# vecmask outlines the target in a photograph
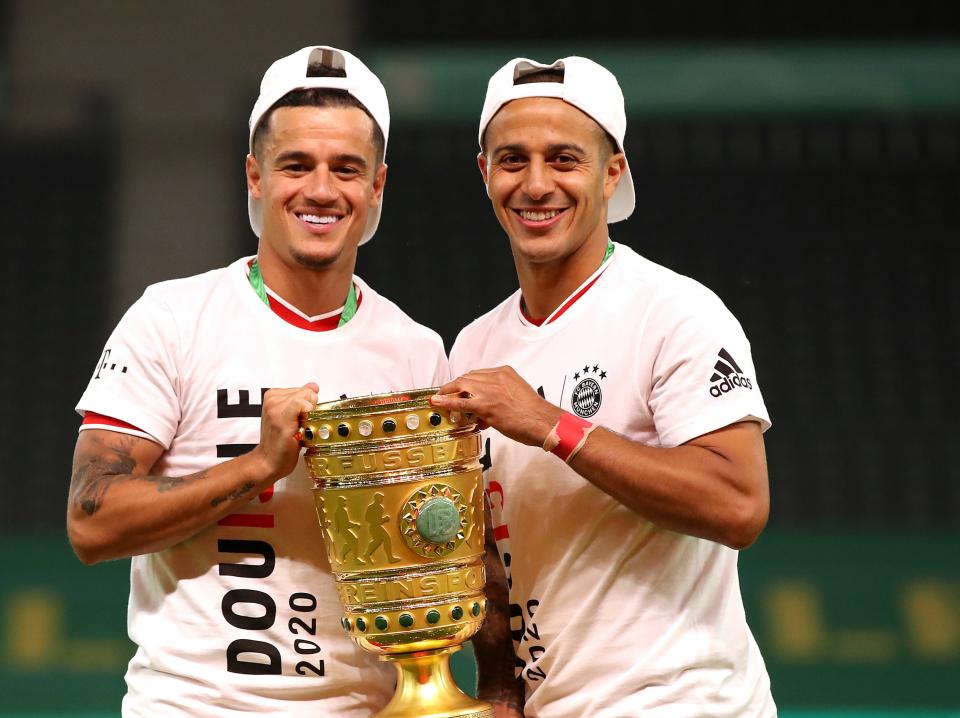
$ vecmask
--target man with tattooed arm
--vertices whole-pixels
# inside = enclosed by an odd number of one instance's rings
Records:
[[[260,239],[257,254],[205,274],[152,285],[128,311],[110,337],[76,410],[84,417],[75,452],[67,519],[69,538],[85,564],[132,556],[128,630],[138,648],[128,667],[122,716],[214,717],[256,714],[369,717],[390,699],[392,670],[355,646],[339,626],[340,608],[295,435],[299,413],[326,399],[442,384],[449,378],[441,340],[353,274],[358,248],[376,232],[387,171],[384,159],[389,123],[387,98],[379,80],[352,54],[328,46],[307,47],[274,63],[265,74],[251,117],[246,173],[251,227]]]

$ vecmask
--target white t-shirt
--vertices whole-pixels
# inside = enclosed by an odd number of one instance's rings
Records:
[[[173,548],[132,558],[128,629],[138,649],[127,669],[123,716],[216,717],[274,713],[312,718],[322,715],[367,718],[393,695],[394,670],[354,644],[340,626],[340,603],[323,546],[309,480],[300,461],[296,470],[238,511]],[[106,415],[135,426],[166,449],[152,472],[168,476],[188,475],[226,460],[258,444],[262,395],[267,388],[296,387],[316,380],[321,400],[440,385],[449,378],[441,339],[355,277],[363,298],[355,316],[343,327],[318,333],[290,325],[265,306],[246,280],[246,257],[221,270],[150,286],[113,331],[77,411]]]
[[[527,690],[526,717],[754,718],[776,715],[765,666],[745,620],[737,574],[737,552],[720,544],[656,527],[590,483],[555,456],[487,431],[490,467],[485,476],[497,540],[509,579],[513,636]],[[622,244],[583,286],[593,283],[582,296],[539,327],[523,319],[518,292],[461,331],[450,356],[454,377],[474,368],[510,365],[550,402],[645,445],[671,448],[708,432],[745,419],[758,420],[765,430],[770,425],[754,372],[749,344],[738,322],[715,295],[700,284],[646,260]]]

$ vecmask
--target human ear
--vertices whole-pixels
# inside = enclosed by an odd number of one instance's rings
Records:
[[[612,196],[626,168],[625,154],[621,153],[612,154],[605,162],[604,193],[604,197],[609,200]]]
[[[248,192],[253,197],[259,199],[261,198],[260,184],[261,180],[261,171],[256,157],[252,154],[246,155],[245,169]]]
[[[480,152],[477,156],[477,163],[482,176],[488,198],[490,197],[489,182],[487,162],[484,152]]]

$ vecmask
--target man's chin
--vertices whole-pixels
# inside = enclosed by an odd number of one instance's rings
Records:
[[[339,258],[340,252],[332,253],[308,253],[291,250],[291,255],[295,262],[301,266],[311,269],[325,269],[334,265]]]
[[[553,237],[533,237],[525,236],[523,237],[511,237],[511,243],[514,254],[518,255],[528,262],[533,264],[548,263],[554,261],[563,254],[563,242]]]

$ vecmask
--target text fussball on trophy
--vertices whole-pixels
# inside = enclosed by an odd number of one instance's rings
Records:
[[[393,698],[376,718],[493,718],[490,705],[465,695],[452,681],[448,657],[480,629],[487,609],[484,594],[484,513],[480,434],[473,416],[435,410],[427,402],[434,388],[321,403],[312,411],[301,415],[301,435],[306,451],[304,460],[313,482],[317,513],[343,609],[342,626],[360,646],[397,666],[397,687]]]

